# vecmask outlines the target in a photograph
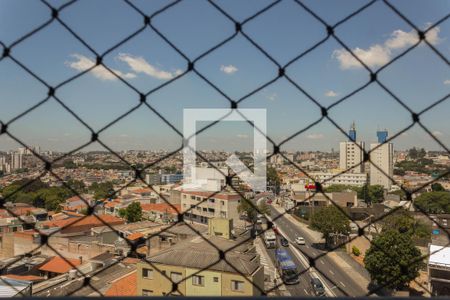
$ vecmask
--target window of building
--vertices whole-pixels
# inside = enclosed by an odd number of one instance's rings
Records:
[[[142,277],[146,279],[153,279],[153,269],[149,269],[143,268],[142,271]]]
[[[182,281],[182,273],[176,272],[171,272],[170,277],[172,282],[177,283]]]
[[[153,295],[153,290],[151,290],[143,289],[142,292],[142,296],[149,296]]]
[[[232,280],[231,283],[231,290],[234,291],[243,291],[244,283],[243,281]]]
[[[203,210],[203,212],[206,212],[207,210],[208,209],[204,207]]]
[[[210,204],[211,203],[215,203],[215,199],[211,199],[213,198],[209,199]]]
[[[198,286],[204,286],[205,280],[204,281],[204,276],[202,276],[194,275],[192,278],[192,284]]]
[[[213,213],[215,212],[215,209],[211,208],[208,208],[208,212]]]
[[[219,282],[219,278],[218,277],[214,277],[213,280],[213,282],[217,282],[215,283]]]
[[[221,205],[225,205],[225,202],[223,201],[221,201]]]

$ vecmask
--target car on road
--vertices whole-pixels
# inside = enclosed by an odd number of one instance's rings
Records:
[[[316,296],[325,296],[325,289],[323,284],[320,280],[320,279],[316,277],[312,277],[314,278],[311,278],[311,284],[313,291]]]
[[[289,244],[288,240],[284,237],[280,237],[280,242],[283,247],[288,247],[289,245]]]
[[[305,239],[302,237],[296,237],[295,241],[297,245],[305,245],[306,243]]]

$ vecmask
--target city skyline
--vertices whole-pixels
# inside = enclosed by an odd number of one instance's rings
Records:
[[[328,106],[369,81],[369,74],[334,39],[329,39],[286,69],[286,73],[321,105]],[[379,1],[336,29],[336,33],[371,69],[376,70],[419,40],[410,26]],[[148,28],[107,55],[103,61],[115,72],[140,91],[146,92],[186,72],[186,61]],[[278,75],[277,67],[239,34],[233,39],[194,64],[200,72],[232,99],[237,100]],[[278,62],[284,64],[326,36],[323,26],[296,3],[286,1],[276,5],[270,10],[244,26],[244,30]],[[140,103],[138,95],[101,66],[56,91],[56,96],[96,131]],[[49,84],[56,85],[93,65],[96,58],[60,25],[53,23],[11,50],[11,54]],[[381,72],[378,78],[416,113],[449,94],[450,80],[447,67],[427,45],[421,45]],[[151,22],[191,60],[233,33],[234,25],[206,3],[196,2],[191,5],[180,3]],[[346,132],[353,119],[357,124],[360,138],[368,143],[376,140],[376,128],[388,128],[391,137],[412,123],[411,115],[377,84],[373,84],[328,111],[328,115]],[[267,108],[268,136],[278,143],[321,118],[321,109],[283,77],[241,102],[239,108]],[[8,130],[27,144],[59,151],[69,151],[90,141],[91,133],[54,100],[49,101],[11,124]],[[95,23],[103,2],[82,2],[62,11],[59,16],[100,53],[142,26],[140,15],[120,2],[108,2],[108,16],[102,24]],[[181,137],[148,108],[143,106],[100,134],[100,139],[113,149],[161,149],[174,150],[181,145]],[[230,102],[197,76],[190,72],[148,97],[148,103],[181,133],[183,108],[228,108]],[[8,109],[0,111],[0,120],[5,123],[46,97],[48,89],[6,57],[0,63],[0,104]],[[10,13],[1,15],[0,39],[6,46],[49,17],[49,9],[39,2],[28,4],[29,17],[24,24],[18,24],[13,12],[23,9],[23,3],[5,1],[1,10]],[[321,122],[282,146],[286,150],[327,150],[338,147],[338,143],[346,137],[327,120]],[[421,2],[398,1],[394,4],[419,27],[424,29],[441,18],[449,2],[437,0],[432,7]],[[205,131],[204,141],[208,145],[224,144],[224,150],[239,150],[251,137],[244,126],[237,126],[231,130],[224,126],[216,131]],[[446,145],[450,144],[446,114],[450,104],[446,100],[421,116],[421,122]],[[361,2],[328,3],[305,1],[306,5],[332,25],[360,6]],[[424,131],[416,125],[393,141],[397,150],[423,146],[429,150],[444,150]],[[240,22],[268,4],[264,1],[240,4],[230,1],[218,1],[219,5]],[[447,57],[450,53],[449,22],[443,22],[427,33],[427,40]],[[149,13],[161,8],[163,2],[139,2],[135,5]],[[0,151],[20,146],[4,135],[0,135]],[[188,14],[195,14],[197,22],[185,22]],[[97,143],[86,149],[103,150]],[[84,17],[81,23],[79,17],[82,12]],[[382,16],[383,22],[375,22]],[[116,24],[109,19],[121,21]],[[206,21],[210,26],[201,26]]]

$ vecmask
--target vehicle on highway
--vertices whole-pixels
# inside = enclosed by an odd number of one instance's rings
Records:
[[[277,249],[275,252],[276,264],[278,272],[279,272],[282,279],[285,284],[297,284],[299,281],[299,276],[297,270],[297,266],[296,266],[287,250],[283,249]]]
[[[295,241],[297,245],[305,245],[306,243],[305,239],[302,237],[296,237]]]
[[[267,248],[275,248],[276,246],[276,236],[273,230],[267,230],[264,234],[264,242]]]
[[[280,238],[280,242],[283,247],[287,247],[289,246],[289,242],[288,241],[285,237],[281,236]]]
[[[323,284],[320,280],[320,279],[316,277],[312,277],[314,278],[311,278],[311,285],[313,289],[315,295],[318,296],[325,296],[325,289]]]

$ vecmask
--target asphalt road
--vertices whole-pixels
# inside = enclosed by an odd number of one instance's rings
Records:
[[[297,249],[307,258],[316,258],[315,260],[315,269],[320,272],[321,277],[336,296],[362,296],[366,295],[367,291],[361,287],[352,279],[350,274],[340,268],[333,260],[326,256],[324,256],[317,258],[320,255],[327,252],[313,247],[313,243],[303,231],[299,227],[295,225],[289,220],[283,216],[280,217],[274,222],[279,229],[285,234],[287,239],[291,242],[291,245]],[[311,295],[311,289],[308,276],[304,276],[299,284],[299,287],[288,287],[288,289],[292,288],[292,295],[305,295],[304,284],[306,283],[309,289],[306,295]],[[305,237],[306,245],[299,246],[293,243],[297,236]],[[295,257],[295,262],[299,265],[304,265],[301,261],[291,249],[285,248],[291,253],[292,257]],[[279,216],[279,212],[274,208],[270,206],[273,220]]]
[[[289,291],[292,296],[313,296],[313,291],[310,282],[311,277],[309,273],[306,269],[308,268],[303,264],[292,251],[289,247],[285,247],[281,246],[280,242],[278,240],[278,248],[286,249],[291,256],[294,262],[298,267],[297,272],[300,274],[299,279],[299,283],[292,285],[286,285],[287,290]],[[275,250],[277,250],[273,248],[271,249],[267,249],[268,254],[269,252],[270,257],[275,265]]]

